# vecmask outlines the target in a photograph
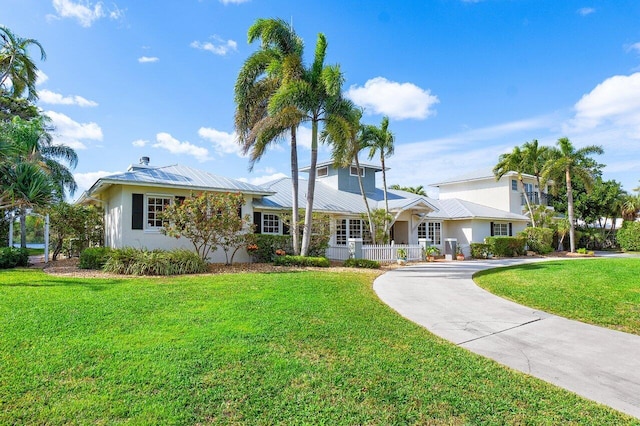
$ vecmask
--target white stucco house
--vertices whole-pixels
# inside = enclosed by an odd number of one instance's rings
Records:
[[[292,203],[291,184],[290,178],[282,178],[264,185],[254,185],[184,166],[176,165],[156,167],[150,165],[144,156],[140,164],[130,166],[126,172],[100,178],[79,198],[78,203],[93,203],[101,205],[105,213],[105,245],[113,248],[130,247],[154,249],[193,248],[188,240],[167,237],[160,232],[162,222],[159,216],[165,206],[195,191],[242,192],[245,201],[239,213],[252,217],[257,232],[268,234],[283,234],[287,232],[280,219],[280,213],[290,212]],[[511,175],[507,174],[497,182],[492,175],[483,177],[481,173],[434,184],[440,191],[440,200],[396,190],[388,190],[389,210],[393,217],[391,237],[396,244],[417,244],[419,238],[426,238],[442,249],[445,238],[455,238],[467,256],[470,242],[481,242],[489,235],[514,235],[527,226],[528,221],[519,202],[521,193],[512,189]],[[368,228],[362,218],[366,210],[358,184],[356,167],[336,168],[329,161],[317,165],[314,210],[332,215],[330,247],[345,247],[349,238],[363,238],[366,244]],[[376,187],[376,174],[383,169],[375,165],[364,164],[360,166],[363,183],[370,208],[384,208],[383,190]],[[307,181],[300,178],[299,189],[300,206],[304,206]],[[217,250],[209,259],[213,262],[224,262],[223,254]],[[239,252],[236,261],[249,261],[249,255]]]

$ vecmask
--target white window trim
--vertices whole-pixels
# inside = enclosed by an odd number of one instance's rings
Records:
[[[350,171],[349,169],[350,175],[351,176],[357,176],[357,168],[356,166],[350,166]],[[360,167],[361,175],[361,177],[365,177],[365,169],[364,167]],[[353,170],[356,170],[355,174],[353,171]]]
[[[510,183],[512,192],[513,191],[519,191],[518,186],[518,181],[515,179],[511,179],[511,183]],[[517,183],[516,184],[514,189],[514,187],[513,182]]]
[[[274,213],[267,213],[263,212],[261,216],[262,216],[262,222],[261,226],[262,230],[262,234],[271,235],[281,235],[282,233],[282,221],[278,215]],[[271,216],[275,216],[277,220],[278,226],[277,224],[278,230],[277,232],[266,232],[265,229],[265,223],[266,217],[267,215]]]
[[[509,225],[508,223],[500,222],[494,222],[493,225],[493,236],[509,236]],[[500,233],[496,233],[496,229],[497,225],[500,229]],[[503,235],[502,230],[503,227],[507,227],[505,228],[505,232]]]
[[[323,166],[325,167],[318,167],[316,172],[316,176],[319,177],[324,177],[328,176],[328,166]],[[324,174],[319,174],[322,172],[320,172],[322,169],[323,173]]]
[[[144,227],[143,231],[147,233],[160,233],[162,226],[149,226],[149,198],[160,198],[169,199],[172,205],[175,201],[175,195],[170,194],[152,193],[146,193],[144,200]]]

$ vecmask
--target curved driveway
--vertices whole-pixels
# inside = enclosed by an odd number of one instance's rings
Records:
[[[508,259],[486,261],[440,262],[403,267],[387,272],[375,280],[374,289],[381,299],[400,314],[459,346],[497,361],[512,368],[539,378],[636,417],[640,418],[640,336],[619,332],[566,319],[508,301],[477,287],[471,278],[473,273],[484,269],[521,263],[541,261],[543,259]]]

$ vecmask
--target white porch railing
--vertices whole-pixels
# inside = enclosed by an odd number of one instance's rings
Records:
[[[407,253],[407,261],[419,261],[423,260],[422,253],[422,247],[418,244],[405,245],[397,244],[395,245],[362,245],[362,256],[364,259],[373,260],[383,263],[391,263],[397,261],[397,253],[398,249],[404,249]],[[326,257],[331,260],[338,260],[342,261],[349,258],[349,254],[348,247],[344,246],[335,246],[327,248],[326,252]]]

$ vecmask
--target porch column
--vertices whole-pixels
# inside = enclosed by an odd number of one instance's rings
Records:
[[[348,246],[349,258],[356,259],[363,259],[362,252],[363,238],[348,238]]]

